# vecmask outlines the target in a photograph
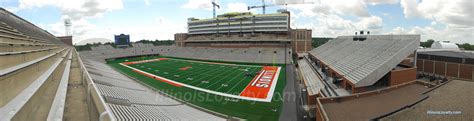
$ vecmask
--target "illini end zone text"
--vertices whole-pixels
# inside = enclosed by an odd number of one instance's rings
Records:
[[[260,72],[258,76],[254,77],[254,78],[250,84],[241,92],[240,96],[255,98],[266,99],[270,98],[273,96],[273,92],[275,88],[280,70],[280,67],[272,66],[264,66],[262,70]]]

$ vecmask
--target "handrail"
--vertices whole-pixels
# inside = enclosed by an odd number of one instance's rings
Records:
[[[100,96],[102,95],[98,90],[98,89],[95,83],[93,81],[92,83],[92,78],[87,70],[87,69],[84,65],[82,60],[78,52],[74,49],[73,51],[75,52],[78,59],[79,63],[81,66],[81,72],[82,70],[84,74],[88,76],[85,78],[87,78],[91,81],[90,84],[92,84],[92,87],[95,88],[95,92]],[[105,111],[109,112],[107,114],[112,121],[116,121],[115,116],[104,100],[103,97],[99,97],[100,101],[104,106],[105,110]],[[98,118],[103,118],[102,116]],[[86,96],[91,96],[89,95],[88,95]],[[101,114],[103,113],[102,111]],[[88,87],[89,89],[89,86]]]
[[[323,118],[324,121],[329,121],[329,119],[326,112],[325,111],[321,103],[320,98],[318,98],[316,99],[317,103],[317,107],[320,107],[316,109],[319,110],[319,111],[322,115],[324,117],[320,117]]]

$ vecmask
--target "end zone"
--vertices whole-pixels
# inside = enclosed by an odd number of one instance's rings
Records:
[[[264,66],[262,70],[258,73],[260,74],[254,78],[240,94],[240,96],[255,98],[257,98],[271,100],[272,96],[273,96],[273,92],[276,86],[280,71],[281,67],[271,66]]]

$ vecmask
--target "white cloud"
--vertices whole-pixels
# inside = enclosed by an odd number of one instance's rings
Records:
[[[287,4],[288,8],[293,9],[300,11],[302,11],[301,15],[311,16],[320,15],[336,14],[341,15],[352,15],[358,17],[370,17],[370,15],[368,12],[367,5],[365,1],[363,0],[332,0],[328,1],[325,1],[313,2],[313,4]]]
[[[81,28],[87,29],[86,34],[77,38],[77,40],[82,40],[92,38],[105,38],[113,40],[114,35],[117,35],[122,33],[131,35],[130,36],[131,41],[137,41],[143,39],[155,40],[156,39],[165,40],[169,39],[174,40],[174,34],[177,33],[186,32],[186,20],[180,21],[174,21],[170,20],[165,17],[156,17],[153,21],[149,22],[145,22],[140,24],[129,25],[117,26],[85,26]],[[76,29],[78,28],[73,28]]]
[[[248,7],[247,9],[248,5],[245,3],[228,3],[227,6],[227,11],[230,12],[248,12]],[[255,11],[254,9],[251,10]]]
[[[46,6],[51,6],[58,7],[64,16],[66,16],[74,20],[78,20],[84,17],[96,17],[100,16],[105,12],[113,10],[122,9],[123,5],[121,0],[66,0],[20,0],[18,8],[21,10],[25,9],[29,9],[38,8]]]
[[[403,8],[403,12],[406,18],[415,17],[419,16],[419,13],[416,7],[417,7],[418,4],[416,0],[401,0],[401,7]]]
[[[149,0],[144,0],[145,5],[150,6],[151,4]]]
[[[382,18],[381,18],[377,16],[373,16],[369,17],[365,17],[360,20],[358,24],[359,29],[366,30],[372,30],[381,29],[383,25]]]
[[[474,2],[471,0],[427,0],[420,1],[416,0],[401,0],[401,7],[403,8],[404,14],[406,18],[422,18],[432,20],[431,26],[419,27],[413,27],[407,32],[411,33],[422,34],[422,40],[430,39],[441,40],[446,40],[454,42],[465,43],[474,43],[474,25],[474,7]],[[437,28],[433,27],[437,26]]]
[[[386,4],[394,4],[399,3],[399,0],[367,0],[365,1],[371,5]]]
[[[187,0],[189,1],[185,4],[181,6],[181,8],[192,9],[197,9],[212,10],[213,7],[211,3],[213,1],[209,0]]]
[[[425,41],[429,39],[433,39],[436,41],[450,41],[456,43],[469,43],[473,44],[474,42],[472,39],[474,36],[472,33],[474,30],[473,28],[462,28],[464,29],[457,28],[453,28],[447,27],[443,29],[437,29],[433,27],[429,26],[413,26],[415,27],[407,28],[401,27],[397,27],[386,33],[384,34],[419,34],[421,37],[421,41]]]
[[[441,23],[446,24],[451,27],[459,26],[464,27],[473,27],[474,25],[474,10],[473,11],[474,6],[474,2],[471,0],[452,0],[448,1],[444,0],[426,0],[419,2],[416,0],[402,0],[401,4],[404,11],[405,17],[409,18],[410,17],[418,17],[436,21]]]
[[[100,28],[90,23],[88,19],[96,19],[101,17],[104,13],[115,10],[121,9],[123,8],[123,4],[121,0],[19,0],[18,10],[32,9],[39,8],[47,6],[51,6],[59,8],[59,9],[62,14],[61,19],[54,23],[46,25],[42,24],[43,29],[50,31],[53,35],[60,36],[64,35],[65,28],[63,22],[66,19],[70,19],[72,23],[72,27],[74,39],[74,43],[77,43],[79,41],[97,33],[104,33],[101,31],[109,31]]]
[[[15,13],[17,10],[18,12],[18,7],[6,7],[4,8],[10,12]]]

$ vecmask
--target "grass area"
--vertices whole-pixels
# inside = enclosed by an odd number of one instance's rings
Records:
[[[253,78],[253,76],[246,76],[245,73],[252,72],[258,72],[264,67],[259,65],[274,65],[272,64],[239,63],[216,61],[202,61],[198,62],[194,59],[189,59],[166,57],[170,60],[143,63],[128,65],[130,66],[149,73],[179,82],[198,87],[219,92],[237,95],[243,90]],[[113,60],[109,60],[108,64],[120,71],[125,73],[141,81],[146,84],[172,96],[201,107],[217,112],[236,117],[252,120],[278,120],[282,107],[282,92],[286,82],[286,78],[284,65],[276,65],[282,67],[275,90],[272,101],[270,102],[265,102],[251,101],[227,97],[226,96],[216,95],[200,91],[185,87],[177,87],[164,82],[153,79],[132,71],[133,70],[118,64],[126,60],[130,61],[145,60],[165,57],[163,56],[152,56],[148,57],[125,58]],[[207,63],[209,62],[213,62],[226,63],[224,64],[219,64]]]

